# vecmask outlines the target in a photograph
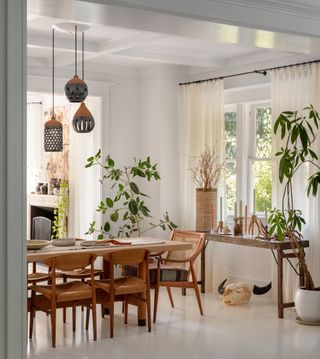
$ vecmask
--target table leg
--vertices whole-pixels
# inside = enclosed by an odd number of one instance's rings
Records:
[[[281,250],[277,250],[277,264],[278,284],[278,318],[283,318],[284,311],[283,302],[283,261],[282,252]]]
[[[138,304],[137,302],[138,308],[138,326],[146,326],[146,293],[141,293],[141,297],[145,300],[138,300]],[[140,278],[146,280],[146,266],[145,262],[144,262],[139,265],[139,274]]]
[[[304,272],[302,266],[299,265],[299,283],[300,287],[301,287],[305,286],[306,282],[305,284],[305,279]],[[301,249],[303,256],[305,256],[305,252],[303,248]]]
[[[110,277],[109,264],[104,259],[103,262],[103,271],[104,271],[103,275],[103,279],[109,279]],[[103,307],[103,316],[105,315],[109,315],[109,308]]]

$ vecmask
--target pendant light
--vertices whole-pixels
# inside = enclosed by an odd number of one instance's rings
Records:
[[[79,108],[75,114],[72,123],[74,131],[78,133],[88,133],[90,132],[94,129],[95,123],[94,119],[91,113],[88,109],[84,102],[82,102]],[[82,80],[84,80],[84,32],[82,32]]]
[[[57,121],[55,116],[54,99],[54,27],[52,30],[52,109],[51,116],[50,120],[45,123],[44,128],[44,148],[45,152],[61,152],[63,149],[63,127],[61,122]]]
[[[77,103],[82,102],[84,101],[88,94],[88,89],[87,85],[83,80],[78,77],[77,72],[77,25],[75,25],[75,31],[74,29],[75,37],[75,73],[74,77],[67,82],[65,86],[65,94],[69,101],[69,102],[73,103]]]

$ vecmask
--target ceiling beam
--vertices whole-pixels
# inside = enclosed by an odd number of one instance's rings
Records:
[[[259,16],[249,15],[254,10],[248,6],[243,6],[242,2],[238,5],[229,1],[205,0],[197,0],[197,4],[192,0],[184,0],[185,5],[179,7],[180,11],[185,10],[192,5],[194,9],[194,16],[181,17],[171,9],[180,4],[182,0],[157,2],[159,6],[164,8],[162,12],[159,7],[157,12],[148,11],[147,4],[144,9],[134,8],[133,0],[130,6],[128,1],[124,6],[113,6],[118,1],[108,1],[109,5],[93,2],[74,0],[28,0],[28,14],[56,18],[63,20],[114,26],[143,31],[205,39],[211,41],[216,41],[227,44],[235,44],[242,46],[261,48],[271,48],[276,50],[310,54],[315,54],[319,47],[320,39],[315,36],[320,36],[320,32],[317,19],[295,18],[295,21],[289,21],[290,14],[279,14],[273,11],[268,16],[260,11]],[[222,6],[225,10],[224,14],[233,17],[235,21],[222,21],[222,11],[218,17],[214,9],[220,9]],[[256,22],[256,26],[249,26],[238,20],[241,16]],[[206,17],[196,16],[196,12],[203,11],[207,7]],[[292,31],[285,31],[280,25],[288,25]],[[199,6],[198,2],[207,3],[203,7]],[[172,8],[165,14],[164,7]],[[283,17],[287,17],[286,21],[279,21]],[[286,47],[290,43],[290,50]]]
[[[226,63],[223,59],[215,58],[203,59],[198,57],[194,57],[174,54],[161,54],[161,53],[145,51],[140,49],[130,49],[116,53],[116,55],[121,56],[143,60],[147,60],[157,62],[173,64],[191,66],[208,67],[215,68],[224,67]]]
[[[138,33],[124,38],[112,40],[99,44],[96,52],[86,54],[85,59],[87,62],[94,59],[108,55],[114,54],[120,51],[126,50],[149,43],[151,41],[163,38],[163,35],[156,34],[152,33]],[[69,57],[70,58],[64,58],[66,57],[61,55],[57,56],[56,63],[56,67],[62,67],[67,66],[73,63],[74,59]]]
[[[52,45],[51,40],[51,36],[46,36],[28,32],[27,43],[28,48],[32,48],[47,49],[51,51],[51,47]],[[55,38],[55,49],[59,51],[74,52],[74,40],[73,35],[70,34],[69,38],[64,39],[56,35]],[[85,46],[85,53],[95,53],[99,50],[100,44],[97,42],[87,41],[86,39]],[[78,39],[78,49],[81,49],[80,42],[81,39]]]

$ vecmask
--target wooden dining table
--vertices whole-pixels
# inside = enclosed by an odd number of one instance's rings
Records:
[[[47,259],[51,258],[58,255],[67,255],[73,253],[90,253],[95,254],[99,257],[103,257],[105,254],[116,251],[128,250],[128,249],[137,247],[145,249],[149,251],[151,255],[153,254],[171,251],[184,250],[192,249],[192,244],[184,242],[163,240],[151,237],[142,237],[140,238],[134,238],[116,239],[123,244],[115,244],[96,246],[86,247],[81,243],[85,240],[77,239],[75,246],[61,247],[54,246],[50,244],[44,248],[38,249],[27,250],[27,262],[30,263],[42,262]],[[146,326],[146,305],[144,301],[139,301],[138,308],[138,326]],[[109,274],[105,272],[105,278]],[[105,265],[104,268],[106,270]]]

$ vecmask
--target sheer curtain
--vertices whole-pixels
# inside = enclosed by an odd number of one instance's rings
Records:
[[[88,229],[91,222],[96,221],[97,228],[100,224],[100,215],[96,210],[97,205],[100,201],[101,186],[99,182],[100,178],[100,169],[96,166],[89,169],[85,168],[87,158],[95,154],[99,149],[101,145],[100,119],[101,113],[100,98],[94,97],[90,97],[86,99],[86,104],[95,119],[95,128],[91,133],[81,134],[76,133],[72,128],[72,119],[74,114],[78,108],[80,104],[70,104],[69,116],[70,130],[70,150],[69,157],[70,161],[69,182],[70,189],[69,194],[69,199],[71,204],[69,212],[69,235],[74,237],[85,238],[85,233]]]
[[[37,183],[44,180],[43,175],[43,169],[42,167],[44,152],[43,135],[44,117],[43,107],[41,102],[37,102],[33,103],[28,103],[27,108],[27,193],[34,192],[36,189]]]
[[[272,71],[271,76],[272,92],[272,112],[274,122],[282,111],[291,110],[299,110],[311,104],[319,111],[320,109],[320,64],[313,64],[311,65],[280,69]],[[294,199],[295,207],[302,210],[305,219],[307,224],[303,231],[304,237],[310,241],[310,250],[307,251],[307,259],[316,284],[320,285],[320,266],[319,262],[320,254],[320,225],[319,220],[320,196],[308,198],[306,194],[306,179],[310,174],[311,169],[306,164],[297,174],[294,184]],[[285,263],[284,273],[285,281],[284,296],[286,301],[291,301],[294,297],[295,292],[298,285],[298,277],[287,263]],[[278,179],[278,160],[276,157],[274,169],[273,190],[274,206],[281,209],[281,199],[283,191]],[[276,265],[272,259],[272,279],[273,283],[277,283]],[[274,145],[275,151],[279,150],[281,146],[281,140],[279,135],[274,140]],[[314,149],[317,154],[320,155],[320,140],[318,139]],[[276,301],[276,294],[273,290],[273,300]],[[319,130],[317,135],[320,136]]]
[[[224,159],[224,117],[223,80],[207,82],[197,84],[182,86],[181,101],[180,146],[181,176],[181,225],[183,229],[195,229],[195,187],[192,181],[191,173],[188,169],[190,168],[190,160],[195,157],[200,155],[206,144],[218,152],[222,162]],[[206,256],[206,279],[207,291],[216,290],[218,284],[226,277],[228,270],[227,252],[228,248],[224,244],[210,242],[207,247]],[[223,194],[224,190],[221,186],[218,190],[218,197]]]

